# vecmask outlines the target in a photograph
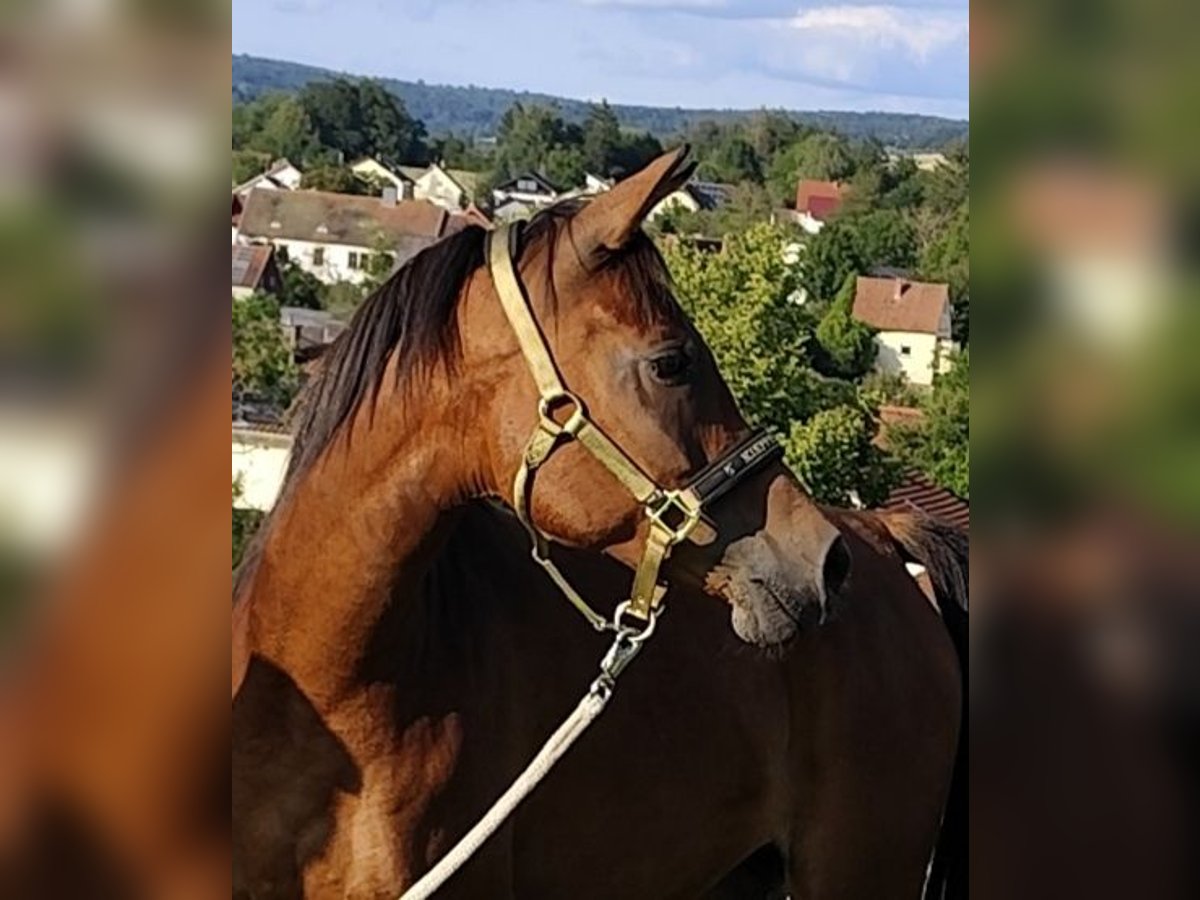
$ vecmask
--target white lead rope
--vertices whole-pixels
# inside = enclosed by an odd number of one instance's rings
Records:
[[[621,630],[601,663],[601,673],[574,710],[547,741],[521,774],[497,800],[487,812],[453,848],[401,896],[398,900],[425,900],[433,895],[501,826],[517,807],[549,773],[575,742],[601,714],[611,698],[617,677],[640,650],[642,644],[651,634],[656,620],[652,618],[648,627],[639,634]],[[619,623],[624,609],[619,609],[615,621]]]

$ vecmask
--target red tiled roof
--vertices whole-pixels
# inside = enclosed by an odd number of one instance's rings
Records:
[[[858,277],[853,312],[854,318],[882,331],[905,331],[937,335],[949,302],[948,285],[934,284],[899,279]]]
[[[883,509],[897,511],[918,511],[965,529],[969,527],[969,504],[949,491],[936,485],[923,475],[914,471],[907,474],[901,484],[893,490],[887,499],[882,505]]]
[[[835,197],[813,196],[808,199],[807,212],[814,218],[823,221],[833,216],[839,210],[841,203],[839,199]]]
[[[257,288],[274,253],[274,248],[270,245],[236,245],[232,246],[232,287]]]
[[[843,190],[840,185],[834,182],[805,179],[800,181],[797,189],[796,206],[797,212],[808,212],[812,217],[823,221],[840,210],[843,198]]]
[[[492,223],[488,216],[473,203],[470,203],[463,212],[452,217],[453,218],[464,220],[466,224],[474,224],[487,229],[492,229]]]
[[[916,425],[925,419],[925,413],[921,410],[914,407],[884,404],[880,406],[878,413],[879,428],[873,440],[874,444],[883,449],[888,449],[888,438],[890,429],[897,426]]]
[[[899,424],[914,424],[921,421],[925,418],[925,414],[921,409],[914,407],[889,404],[884,404],[879,407],[879,419],[883,428]]]

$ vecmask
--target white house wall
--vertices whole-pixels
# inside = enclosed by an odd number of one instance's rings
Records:
[[[364,269],[352,269],[349,263],[350,253],[356,253],[361,257],[365,254],[369,255],[374,252],[371,248],[352,245],[334,244],[319,244],[314,242],[280,239],[275,239],[270,242],[277,247],[286,250],[288,259],[294,262],[302,269],[326,284],[333,284],[343,282],[358,284],[365,280],[367,273]],[[319,265],[314,261],[317,248],[322,248],[324,252],[323,264]]]
[[[647,221],[652,221],[671,209],[681,208],[690,212],[699,212],[700,206],[696,200],[686,191],[680,190],[669,195],[652,208],[646,217]]]
[[[939,357],[939,338],[933,334],[901,331],[880,331],[876,337],[878,352],[875,365],[877,370],[889,374],[903,374],[911,384],[928,386],[932,384],[935,363]],[[904,348],[908,348],[908,353],[904,354]]]
[[[239,508],[267,511],[272,508],[282,485],[290,451],[290,438],[284,435],[235,429],[233,433],[232,456],[232,474],[235,481],[240,479],[241,495],[237,502]]]
[[[271,177],[277,182],[290,190],[298,190],[302,184],[303,174],[299,169],[292,165],[289,165],[271,173]]]
[[[452,212],[459,212],[462,208],[465,197],[463,190],[448,176],[436,168],[432,168],[416,182],[414,196],[418,199],[424,199]]]
[[[408,196],[407,191],[411,190],[411,184],[376,161],[368,159],[361,161],[353,166],[351,171],[360,177],[366,179],[375,179],[395,187],[399,198],[404,198]]]

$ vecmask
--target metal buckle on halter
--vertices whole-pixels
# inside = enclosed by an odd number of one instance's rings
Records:
[[[672,546],[685,540],[700,520],[701,510],[691,495],[684,491],[672,490],[661,490],[645,502],[645,509],[648,517],[669,535],[669,542]]]
[[[556,437],[563,434],[574,437],[587,421],[586,407],[580,398],[568,391],[563,390],[556,393],[540,397],[538,403],[538,412],[541,422],[540,427]],[[553,412],[569,405],[572,409],[565,422],[561,424],[553,417]]]

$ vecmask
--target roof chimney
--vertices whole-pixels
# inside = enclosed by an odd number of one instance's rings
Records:
[[[383,187],[381,199],[384,206],[389,207],[397,207],[398,192],[396,186],[392,185],[387,185]]]
[[[900,301],[903,297],[904,292],[906,291],[909,285],[903,278],[897,278],[895,281],[895,287],[893,299],[896,301]]]

